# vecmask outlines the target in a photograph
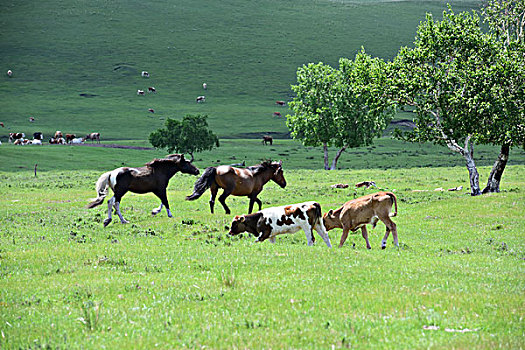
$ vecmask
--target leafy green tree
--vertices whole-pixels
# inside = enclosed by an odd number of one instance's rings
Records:
[[[297,69],[297,85],[293,85],[292,89],[297,95],[289,105],[295,114],[287,116],[287,125],[291,132],[292,138],[301,140],[304,146],[322,146],[324,153],[324,170],[332,170],[336,168],[337,162],[341,155],[347,148],[370,145],[374,137],[379,137],[388,124],[392,114],[393,110],[385,98],[384,69],[385,63],[379,59],[373,59],[362,50],[356,56],[355,60],[341,59],[339,69],[335,69],[322,63],[315,64],[311,63]],[[328,148],[332,146],[339,148],[334,157],[330,167],[329,163]]]
[[[497,73],[499,58],[499,46],[492,36],[483,32],[480,27],[480,18],[475,14],[463,13],[456,15],[450,9],[444,12],[442,21],[434,21],[432,14],[427,14],[426,20],[419,25],[413,48],[403,47],[389,67],[393,94],[402,106],[409,106],[416,115],[416,127],[412,132],[397,133],[397,137],[414,142],[432,142],[445,145],[450,149],[462,155],[465,159],[470,179],[471,195],[480,195],[479,175],[475,164],[473,150],[475,142],[487,143],[489,134],[499,132],[495,126],[493,114],[500,101],[494,90],[501,78]]]
[[[487,180],[487,184],[481,193],[494,192],[499,192],[500,181],[509,158],[510,148],[514,146],[520,146],[525,147],[525,56],[525,1],[505,0],[489,0],[483,10],[484,18],[489,24],[491,32],[495,35],[501,47],[500,60],[495,68],[499,81],[494,87],[494,94],[500,99],[493,109],[493,129],[498,131],[486,133],[480,138],[482,142],[495,144],[500,146],[500,152]]]
[[[206,115],[186,115],[181,121],[169,118],[165,121],[165,128],[156,130],[149,135],[149,142],[156,148],[166,148],[168,152],[177,152],[190,154],[192,162],[194,159],[194,153],[212,149],[214,147],[219,147],[219,141],[216,135],[209,129]]]

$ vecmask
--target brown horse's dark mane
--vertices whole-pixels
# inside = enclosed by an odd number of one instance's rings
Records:
[[[154,168],[162,165],[171,164],[175,161],[175,162],[180,161],[181,157],[178,155],[171,154],[173,155],[169,155],[165,158],[161,158],[163,159],[156,158],[149,162],[145,164],[148,168]]]
[[[267,169],[270,168],[275,170],[271,160],[266,160],[268,161],[263,161],[263,162],[257,165],[251,166],[246,169],[250,170],[253,174],[253,175],[257,175],[263,172]]]

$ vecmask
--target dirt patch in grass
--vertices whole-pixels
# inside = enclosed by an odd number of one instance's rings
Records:
[[[74,144],[74,146],[94,147],[113,148],[127,149],[140,150],[154,150],[154,148],[148,147],[133,146],[114,144],[103,144],[89,143],[86,143],[82,144]]]

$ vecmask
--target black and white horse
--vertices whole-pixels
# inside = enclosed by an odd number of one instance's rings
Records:
[[[152,192],[161,200],[161,206],[151,211],[153,215],[158,214],[165,205],[168,217],[172,217],[166,193],[166,189],[171,178],[178,172],[194,175],[199,175],[199,170],[189,161],[185,160],[183,155],[179,154],[173,154],[161,159],[155,159],[148,163],[142,167],[136,168],[122,167],[105,173],[101,175],[96,184],[96,189],[98,197],[91,202],[87,207],[92,208],[102,204],[108,192],[108,186],[112,189],[114,195],[108,202],[108,217],[104,222],[104,227],[108,225],[112,220],[112,207],[114,207],[122,223],[129,223],[123,218],[119,207],[121,199],[128,191],[141,194]]]

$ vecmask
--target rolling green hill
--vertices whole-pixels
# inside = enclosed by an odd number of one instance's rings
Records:
[[[363,45],[370,54],[388,59],[394,56],[399,48],[412,42],[418,23],[424,19],[425,12],[431,12],[438,16],[446,7],[447,1],[280,1],[269,0],[253,2],[237,1],[153,1],[115,1],[45,0],[36,2],[5,1],[0,16],[0,66],[3,71],[0,81],[3,108],[0,120],[7,126],[2,131],[2,142],[10,131],[30,133],[41,130],[47,135],[57,130],[80,135],[93,131],[100,131],[104,140],[145,139],[151,131],[162,126],[166,117],[181,117],[187,113],[202,113],[210,115],[210,123],[220,138],[258,138],[262,132],[287,133],[284,118],[276,119],[271,114],[278,110],[285,116],[286,108],[275,106],[275,100],[290,100],[297,67],[305,63],[321,61],[335,65],[340,57],[352,57]],[[478,8],[480,1],[450,1],[456,11]],[[138,97],[135,91],[155,85],[157,93]],[[197,105],[194,98],[206,94],[206,103]],[[139,76],[143,69],[152,74],[148,80]],[[14,71],[13,77],[9,78],[4,74],[9,69]],[[210,86],[206,92],[201,88],[204,81]],[[36,118],[33,124],[28,123],[29,116]],[[148,108],[154,108],[155,114],[148,113]]]

